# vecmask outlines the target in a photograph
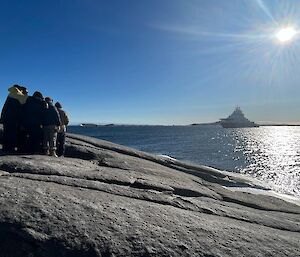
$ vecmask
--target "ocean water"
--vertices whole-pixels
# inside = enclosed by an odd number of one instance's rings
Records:
[[[109,141],[134,148],[143,151],[159,155],[163,154],[181,160],[189,162],[213,167],[218,169],[247,174],[252,176],[264,182],[264,184],[278,192],[292,195],[300,197],[300,127],[280,126],[270,126],[255,128],[224,129],[219,126],[107,126],[91,127],[69,126],[68,132],[81,134]]]

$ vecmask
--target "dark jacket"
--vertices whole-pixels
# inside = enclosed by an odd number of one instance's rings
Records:
[[[63,133],[66,132],[66,127],[69,123],[69,120],[68,116],[64,110],[60,108],[57,108],[58,111],[60,116],[61,124],[59,127],[58,131],[59,133]]]
[[[52,103],[48,103],[49,106],[47,110],[46,108],[44,111],[43,124],[43,126],[60,126],[61,124],[60,117],[58,112],[56,108]]]
[[[9,96],[8,96],[3,107],[1,114],[1,123],[6,124],[19,124],[20,120],[20,116],[21,106],[20,102],[16,99]]]
[[[21,121],[22,119],[22,125],[26,128],[38,127],[43,124],[44,120],[45,105],[45,101],[43,99],[36,97],[30,96],[25,103],[22,108],[22,116]]]
[[[7,90],[9,91],[9,95],[7,98],[2,110],[0,119],[2,124],[14,124],[16,125],[20,123],[21,108],[27,100],[27,96],[22,94],[20,90],[15,87],[11,87]]]

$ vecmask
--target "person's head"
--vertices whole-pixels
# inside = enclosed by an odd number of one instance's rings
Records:
[[[43,99],[43,96],[41,92],[37,91],[35,91],[33,95],[33,97],[34,97],[38,98]]]
[[[53,103],[53,99],[50,97],[46,97],[45,100],[47,103]]]
[[[7,90],[11,93],[12,91],[18,94],[22,94],[22,95],[26,96],[28,95],[28,91],[26,87],[21,86],[17,84],[15,84]]]
[[[61,109],[62,109],[62,105],[58,102],[56,102],[55,105],[56,108]]]
[[[53,99],[51,97],[47,97],[44,99],[48,106],[48,108],[53,107]]]
[[[26,87],[22,86],[19,86],[18,88],[23,94],[24,95],[28,95],[28,91]]]
[[[12,88],[15,88],[22,93],[24,93],[22,91],[22,87],[20,85],[16,84],[12,86],[14,87]]]

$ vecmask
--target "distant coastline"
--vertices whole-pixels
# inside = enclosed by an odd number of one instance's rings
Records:
[[[279,123],[258,123],[259,126],[300,126],[300,124],[295,124]],[[214,125],[218,125],[222,126],[218,123],[220,122],[215,122],[211,123],[194,123],[189,125],[192,126],[201,126],[199,125],[203,126]]]
[[[156,124],[119,124],[109,123],[105,124],[95,123],[74,123],[69,125],[72,126],[91,127],[105,127],[124,126],[221,126],[219,122],[213,122],[209,123],[200,123],[184,124],[180,124],[176,125],[172,124],[168,125]],[[300,126],[300,124],[296,124],[280,123],[258,123],[259,126]]]
[[[300,124],[258,124],[261,126],[300,126]]]

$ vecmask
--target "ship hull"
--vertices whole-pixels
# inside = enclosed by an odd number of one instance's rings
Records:
[[[245,128],[258,127],[260,126],[254,123],[247,124],[237,123],[222,123],[221,121],[220,125],[221,124],[223,128]]]

